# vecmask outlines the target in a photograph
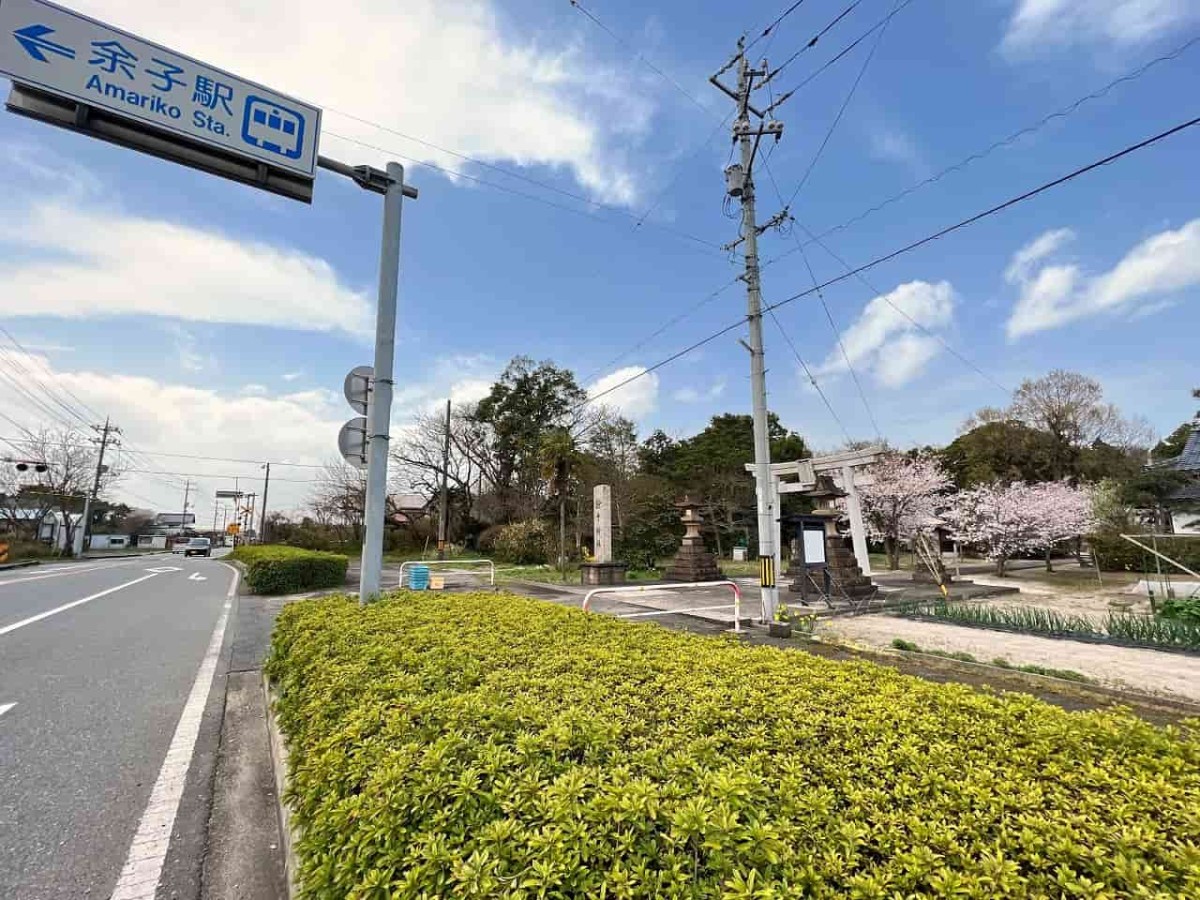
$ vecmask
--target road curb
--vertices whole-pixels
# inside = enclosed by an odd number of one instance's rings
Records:
[[[41,564],[41,560],[28,560],[16,562],[0,564],[0,571],[4,571],[12,569],[16,569],[36,566]]]
[[[276,697],[268,676],[263,672],[262,681],[269,739],[269,746],[275,782],[281,844],[284,855],[288,898],[292,900],[298,896],[298,860],[295,852],[291,818],[292,814],[285,799],[288,762],[288,750],[274,713],[274,701]]]

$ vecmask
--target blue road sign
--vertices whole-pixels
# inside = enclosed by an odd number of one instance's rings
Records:
[[[315,176],[321,115],[320,109],[44,0],[0,0],[0,72],[20,84],[73,100],[236,155],[310,180]]]

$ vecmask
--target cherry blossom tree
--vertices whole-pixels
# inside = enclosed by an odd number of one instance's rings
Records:
[[[995,562],[997,574],[1004,575],[1008,560],[1019,554],[1047,550],[1057,543],[1083,534],[1093,526],[1092,499],[1089,490],[1073,487],[1065,482],[1048,482],[1029,485],[1017,481],[1009,485],[986,485],[958,493],[944,516],[957,540],[982,547],[987,557]]]
[[[939,513],[945,502],[944,494],[953,486],[951,479],[938,461],[930,456],[910,457],[891,452],[869,468],[872,483],[858,487],[866,525],[872,537],[884,541],[890,570],[898,570],[901,542],[940,523]]]

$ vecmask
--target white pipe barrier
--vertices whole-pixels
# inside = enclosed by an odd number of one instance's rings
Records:
[[[430,566],[455,566],[469,564],[482,564],[490,567],[490,586],[494,587],[496,582],[496,568],[494,562],[488,559],[457,559],[453,560],[409,560],[401,563],[399,574],[399,586],[404,587],[404,575],[405,567],[421,565]]]
[[[591,599],[598,594],[625,593],[643,593],[651,591],[672,590],[726,586],[734,591],[734,633],[741,633],[740,623],[741,589],[735,582],[728,580],[688,583],[658,584],[635,586],[621,586],[598,588],[589,591],[583,600],[582,609],[586,612],[590,612]],[[686,609],[660,610],[618,615],[617,618],[630,618],[679,614],[685,615],[691,612],[710,611],[729,609],[731,605],[722,605]]]

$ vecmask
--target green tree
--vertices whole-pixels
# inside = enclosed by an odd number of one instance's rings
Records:
[[[939,453],[942,463],[958,488],[965,489],[993,482],[1040,482],[1054,478],[1058,445],[1052,434],[1012,421],[993,421],[977,426],[959,437]]]
[[[642,448],[643,471],[662,477],[680,493],[688,493],[701,502],[712,531],[718,553],[723,555],[726,539],[739,532],[750,539],[757,529],[754,519],[755,498],[753,477],[744,467],[754,460],[753,421],[750,415],[722,414],[713,417],[705,430],[683,441],[673,441],[661,432],[653,433]],[[783,427],[776,415],[771,414],[768,419],[772,461],[804,459],[811,455],[803,438]]]
[[[1175,458],[1181,455],[1194,426],[1193,421],[1186,421],[1178,426],[1170,435],[1158,442],[1152,450],[1152,456],[1155,461],[1159,462]]]
[[[558,427],[574,432],[583,415],[580,409],[588,397],[570,370],[560,368],[548,361],[537,363],[527,357],[515,357],[471,415],[480,433],[476,437],[480,456],[486,456],[486,472],[497,502],[497,521],[508,521],[536,513],[542,482],[541,448],[544,434]]]
[[[579,459],[579,451],[575,439],[566,427],[557,427],[544,432],[541,437],[540,449],[541,475],[549,484],[549,494],[557,500],[559,527],[558,550],[558,562],[560,570],[565,575],[566,553],[565,544],[567,499],[571,491],[572,478]]]

